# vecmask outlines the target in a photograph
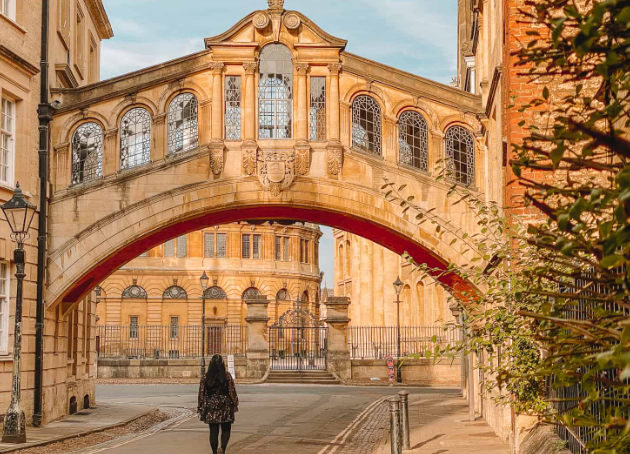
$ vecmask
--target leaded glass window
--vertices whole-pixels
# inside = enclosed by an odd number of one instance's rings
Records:
[[[185,258],[187,255],[187,235],[183,235],[177,238],[177,257],[180,258]]]
[[[281,244],[282,237],[275,236],[275,240],[274,244],[275,256],[275,260],[279,262],[282,258],[281,251],[282,253]]]
[[[151,136],[151,117],[148,111],[143,108],[133,108],[124,115],[121,121],[120,132],[121,130],[121,150],[120,165],[121,169],[130,169],[150,162]]]
[[[132,339],[138,339],[139,327],[139,317],[137,316],[130,316],[129,333],[129,338]]]
[[[260,298],[262,295],[260,291],[256,288],[255,287],[251,287],[249,288],[243,292],[242,298],[243,300]]]
[[[147,294],[146,290],[142,287],[136,284],[135,284],[128,287],[124,290],[122,294],[122,298],[131,298],[138,299],[147,298]]]
[[[205,258],[213,258],[215,254],[215,246],[214,242],[215,234],[213,233],[205,233],[204,236],[204,254]]]
[[[447,130],[445,139],[446,143],[447,169],[448,177],[457,182],[466,185],[474,184],[475,147],[473,135],[466,129],[460,126],[453,126]]]
[[[293,72],[292,55],[289,49],[281,44],[271,44],[262,49],[260,56],[259,101],[259,139],[292,139],[293,95]]]
[[[261,235],[259,235],[255,234],[254,236],[253,234],[252,253],[252,258],[255,259],[260,259],[261,255]]]
[[[428,171],[428,129],[426,121],[421,114],[411,111],[406,111],[401,114],[399,120],[399,159],[401,163],[424,171]]]
[[[311,77],[310,110],[310,141],[326,141],[326,77]]]
[[[173,285],[165,290],[163,294],[163,299],[187,299],[188,296],[186,291],[182,287],[175,285]]]
[[[189,150],[198,147],[198,102],[195,96],[191,93],[182,93],[174,98],[169,105],[168,114],[168,153],[175,153]]]
[[[72,142],[72,184],[78,184],[94,180],[102,177],[103,145],[103,141],[102,128],[96,123],[91,122],[83,124],[77,128],[73,135]]]
[[[357,149],[371,153],[381,155],[381,133],[382,129],[381,120],[381,109],[377,102],[369,96],[365,95],[361,95],[354,99],[352,106],[352,115],[353,119],[352,128],[352,146]]]
[[[250,257],[250,235],[247,235],[247,234],[242,236],[242,258],[247,259],[251,258]]]
[[[172,239],[164,243],[164,257],[174,257],[175,255],[175,241],[176,240]]]
[[[16,103],[4,97],[1,101],[0,116],[0,180],[7,183],[12,184],[13,174],[13,166],[15,151]]]
[[[227,76],[225,80],[225,133],[227,141],[236,141],[241,140],[241,76]]]
[[[179,330],[179,317],[171,317],[170,330],[170,338],[172,339],[176,339],[178,338]]]
[[[289,295],[287,289],[283,288],[284,289],[279,290],[276,295],[276,300],[281,301],[285,301],[289,300]]]
[[[218,232],[216,242],[217,240],[216,251],[216,257],[219,258],[225,258],[226,256],[226,234],[224,233],[219,233]]]

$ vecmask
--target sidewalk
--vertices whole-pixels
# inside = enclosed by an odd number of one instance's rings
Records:
[[[404,453],[434,454],[509,454],[509,448],[507,444],[502,443],[492,430],[482,419],[472,422],[468,420],[468,409],[466,403],[462,398],[436,394],[415,399],[411,401],[409,410],[411,439],[411,450]],[[389,433],[387,430],[387,437],[375,452],[375,454],[391,454],[391,449]]]
[[[74,435],[82,434],[116,426],[139,417],[156,409],[155,407],[138,405],[97,405],[93,407],[79,412],[60,421],[54,422],[39,428],[26,426],[27,443],[18,445],[0,443],[0,453],[9,452],[18,447],[22,449],[44,442],[48,442]]]

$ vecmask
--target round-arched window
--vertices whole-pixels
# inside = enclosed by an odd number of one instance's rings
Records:
[[[360,95],[355,98],[352,105],[352,146],[357,149],[371,153],[381,155],[381,133],[382,129],[381,120],[381,110],[379,105],[372,97],[365,95]]]
[[[143,108],[133,108],[126,113],[121,120],[120,129],[120,165],[121,169],[127,169],[136,167],[150,162],[151,144],[151,117],[148,111]]]
[[[426,121],[419,113],[411,111],[405,111],[400,115],[399,122],[399,159],[401,163],[424,171],[428,171],[428,129]]]
[[[88,122],[79,126],[74,133],[72,139],[72,184],[78,184],[94,180],[102,177],[103,151],[103,134],[101,126],[94,122]]]
[[[475,153],[474,138],[468,130],[461,126],[453,126],[447,130],[445,139],[446,143],[447,171],[449,178],[457,182],[466,185],[474,184]]]
[[[293,67],[291,51],[284,44],[270,44],[263,48],[260,54],[259,73],[259,139],[292,139],[293,95]]]
[[[196,97],[191,93],[182,93],[174,98],[169,105],[168,112],[168,153],[175,153],[189,150],[198,147],[198,102]]]

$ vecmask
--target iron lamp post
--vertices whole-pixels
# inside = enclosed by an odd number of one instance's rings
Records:
[[[206,291],[208,287],[209,282],[209,278],[204,270],[204,272],[200,278],[200,283],[202,290],[202,338],[201,361],[201,376],[202,378],[205,374],[205,336],[206,304]]]
[[[1,206],[2,210],[11,230],[11,236],[18,246],[14,251],[14,261],[16,265],[16,275],[17,281],[15,315],[13,359],[13,373],[11,402],[4,419],[4,426],[2,442],[7,443],[17,444],[26,442],[25,415],[20,405],[21,382],[20,377],[20,366],[22,331],[22,304],[23,282],[25,276],[25,257],[24,242],[29,236],[29,230],[37,207],[26,200],[20,187],[17,182],[13,197]]]
[[[402,384],[401,359],[401,344],[400,321],[400,294],[403,288],[404,284],[398,276],[396,280],[393,284],[396,292],[397,300],[396,298],[397,310],[397,382]]]

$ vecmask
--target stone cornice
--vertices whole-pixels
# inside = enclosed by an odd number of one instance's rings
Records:
[[[113,38],[114,34],[108,16],[101,0],[86,0],[86,5],[90,15],[96,26],[96,27],[100,40]]]
[[[10,63],[16,66],[30,77],[37,75],[40,71],[38,67],[34,65],[27,61],[11,50],[4,45],[0,44],[0,57],[6,60]]]

